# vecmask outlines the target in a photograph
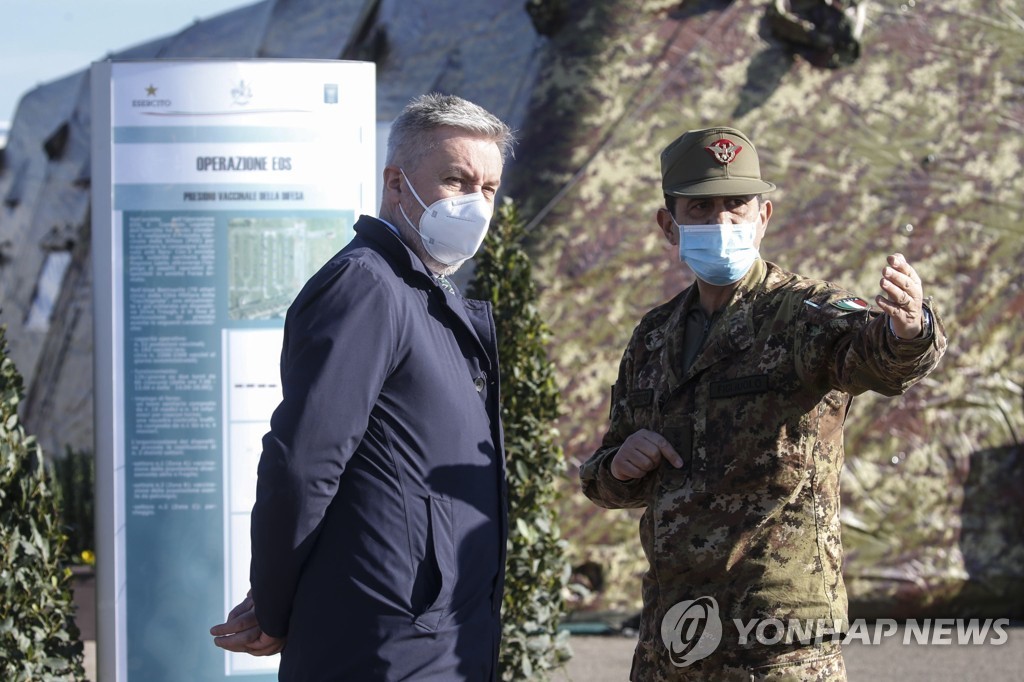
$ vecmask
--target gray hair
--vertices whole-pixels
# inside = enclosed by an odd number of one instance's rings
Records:
[[[512,153],[514,135],[510,128],[499,119],[478,105],[456,96],[430,93],[415,98],[406,106],[392,125],[387,144],[386,163],[392,166],[400,156],[402,162],[414,168],[430,148],[424,144],[423,135],[441,127],[451,127],[492,140],[497,146],[504,162]]]

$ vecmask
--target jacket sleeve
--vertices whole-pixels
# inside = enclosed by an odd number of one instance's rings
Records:
[[[335,271],[316,281],[296,300],[286,320],[281,366],[283,399],[272,416],[259,463],[256,498],[251,517],[252,556],[250,578],[257,619],[263,632],[276,637],[286,636],[292,603],[304,561],[315,543],[327,506],[332,502],[347,464],[362,439],[374,405],[395,358],[396,330],[394,303],[377,277],[359,262],[343,261]]]
[[[942,321],[931,307],[926,306],[931,322],[921,337],[916,339],[900,339],[891,330],[888,316],[879,312],[846,312],[836,307],[835,302],[853,298],[846,292],[832,290],[823,295],[814,296],[802,302],[814,310],[805,317],[805,324],[798,337],[798,357],[808,378],[831,388],[855,395],[871,390],[887,396],[901,395],[935,368],[945,351],[947,342]]]
[[[656,472],[651,472],[642,478],[628,481],[620,481],[611,474],[610,463],[627,437],[638,430],[633,421],[627,399],[633,383],[634,356],[638,335],[636,330],[621,360],[617,381],[612,390],[610,424],[599,448],[580,468],[580,476],[583,493],[597,505],[607,508],[638,508],[647,506],[649,496],[657,476]]]

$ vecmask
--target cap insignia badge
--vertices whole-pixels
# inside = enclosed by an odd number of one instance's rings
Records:
[[[705,148],[715,159],[719,163],[725,165],[732,163],[743,148],[724,137],[711,145]]]

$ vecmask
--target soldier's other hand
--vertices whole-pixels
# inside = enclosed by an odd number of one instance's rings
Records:
[[[646,429],[642,429],[627,437],[610,463],[610,471],[617,480],[625,481],[640,478],[658,467],[664,458],[674,466],[678,468],[683,466],[683,460],[670,443],[662,435]]]
[[[905,339],[917,338],[923,331],[923,293],[921,279],[900,252],[887,257],[887,265],[883,270],[880,285],[885,296],[880,295],[876,297],[876,304],[892,319],[893,329],[898,337]]]

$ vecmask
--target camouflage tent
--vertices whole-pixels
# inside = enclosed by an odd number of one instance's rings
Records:
[[[560,424],[568,457],[580,462],[597,446],[607,416],[607,397],[621,350],[640,315],[690,282],[653,227],[660,200],[657,154],[684,129],[725,122],[749,132],[761,151],[763,172],[780,187],[772,227],[761,249],[766,257],[802,274],[835,280],[871,299],[885,253],[900,249],[917,266],[950,334],[950,349],[938,371],[902,399],[857,398],[848,423],[843,515],[852,615],[968,614],[1024,615],[1024,400],[1024,324],[1024,253],[1024,22],[1019,7],[997,0],[874,0],[856,5],[863,18],[855,58],[830,65],[770,22],[775,0],[638,0],[364,1],[266,0],[115,55],[120,58],[199,57],[369,58],[378,64],[378,120],[387,123],[411,95],[437,88],[476,100],[520,128],[521,142],[505,183],[506,192],[526,205],[545,318],[556,334],[552,349],[567,408]],[[89,247],[89,123],[87,71],[29,92],[19,106],[0,173],[0,319],[10,327],[11,350],[29,385],[25,417],[49,449],[91,446],[91,309]],[[563,505],[563,525],[585,574],[603,589],[580,607],[634,609],[640,597],[636,573],[643,568],[633,515],[601,511],[579,496],[571,470]],[[58,280],[52,310],[31,314],[43,282]]]
[[[533,230],[547,320],[556,333],[555,361],[563,378],[568,409],[561,424],[570,457],[586,458],[602,433],[619,355],[639,315],[689,283],[688,277],[654,228],[653,215],[661,201],[657,152],[685,129],[725,123],[750,132],[761,153],[763,174],[781,187],[772,197],[777,210],[761,252],[791,270],[841,283],[870,299],[876,293],[885,255],[899,249],[916,265],[951,335],[950,350],[937,372],[903,398],[890,400],[868,395],[855,400],[847,431],[843,516],[852,616],[973,613],[1020,617],[1024,610],[1024,463],[1020,438],[1024,435],[1024,323],[1024,198],[1024,18],[1009,4],[986,0],[868,3],[859,59],[841,69],[823,69],[771,33],[766,3],[744,1],[620,2],[569,3],[567,27],[553,36],[533,95],[519,170],[511,192],[532,201]],[[580,552],[618,558],[612,575],[629,574],[643,567],[632,514],[621,512],[619,525],[576,495],[565,502]],[[636,605],[636,590],[612,583],[603,606]]]

